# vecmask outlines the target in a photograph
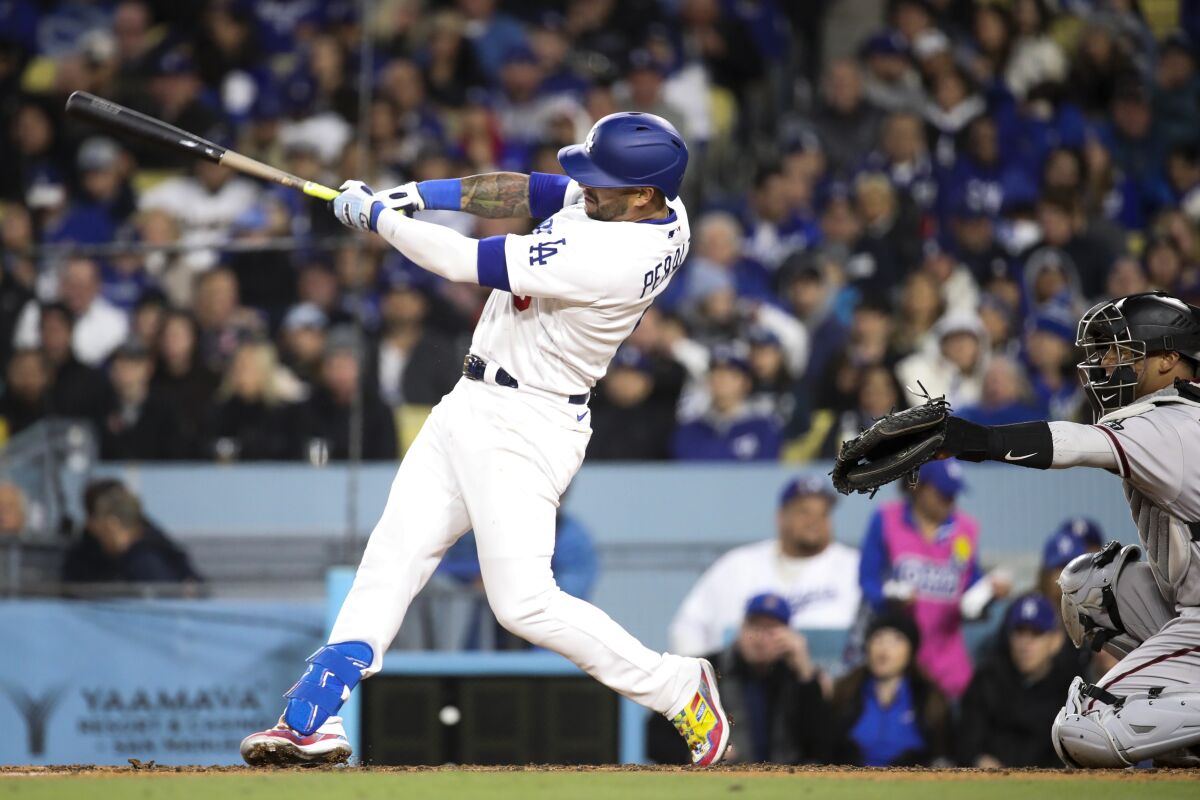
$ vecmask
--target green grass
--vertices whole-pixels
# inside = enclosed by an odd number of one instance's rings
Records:
[[[718,774],[585,772],[436,772],[394,773],[337,772],[228,774],[181,774],[0,777],[0,800],[159,800],[343,800],[457,800],[461,798],[484,798],[488,800],[525,800],[532,797],[559,800],[703,800],[707,798],[786,798],[790,800],[935,800],[1018,800],[1072,797],[1089,800],[1197,798],[1200,785],[1196,780],[1170,780],[1146,782],[1110,778],[994,776],[940,778],[909,776],[892,779],[803,774]]]

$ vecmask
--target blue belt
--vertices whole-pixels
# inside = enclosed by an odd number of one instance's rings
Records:
[[[487,365],[485,360],[472,354],[467,354],[464,359],[462,370],[463,376],[471,380],[483,381]],[[519,388],[519,381],[501,367],[496,370],[495,381],[497,385],[515,389]],[[582,405],[587,403],[590,398],[590,392],[581,394],[573,395],[567,397],[569,404]]]

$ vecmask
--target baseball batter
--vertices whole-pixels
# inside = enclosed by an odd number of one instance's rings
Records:
[[[1112,543],[1100,553],[1079,556],[1067,566],[1060,579],[1064,621],[1077,646],[1086,640],[1124,658],[1094,686],[1077,678],[1051,732],[1057,752],[1067,765],[1090,767],[1126,767],[1147,759],[1166,765],[1200,765],[1200,559],[1200,310],[1164,293],[1146,293],[1099,303],[1081,318],[1076,342],[1086,355],[1078,370],[1098,421],[1093,426],[1059,421],[984,427],[950,417],[944,450],[967,460],[992,460],[1041,469],[1083,466],[1104,469],[1121,476],[1141,546]]]
[[[686,210],[677,193],[689,158],[685,143],[669,122],[650,114],[618,113],[597,121],[583,144],[562,148],[558,159],[568,176],[502,173],[408,184],[377,194],[360,182],[349,181],[331,205],[346,226],[377,233],[416,264],[445,278],[492,288],[463,367],[463,379],[435,408],[400,465],[383,514],[372,533],[352,587],[326,645],[309,658],[306,671],[286,695],[287,706],[276,727],[246,737],[240,752],[251,765],[346,761],[352,752],[336,713],[360,680],[377,672],[411,602],[450,545],[471,527],[476,535],[483,583],[495,617],[510,631],[537,645],[560,653],[612,689],[670,718],[688,743],[696,766],[720,761],[728,745],[729,723],[720,705],[713,668],[706,661],[650,651],[600,610],[559,590],[551,571],[557,505],[582,462],[590,434],[589,393],[645,310],[666,287],[687,255],[690,234]],[[405,213],[434,208],[457,209],[489,217],[544,218],[531,235],[468,239],[449,229],[413,219]]]

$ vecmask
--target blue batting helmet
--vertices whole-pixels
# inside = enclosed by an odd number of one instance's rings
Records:
[[[652,114],[637,112],[622,112],[609,115],[596,122],[582,145],[570,145],[559,150],[558,159],[566,174],[582,185],[599,188],[617,188],[651,186],[660,189],[668,199],[675,199],[688,161],[688,149],[679,133],[667,120]]]

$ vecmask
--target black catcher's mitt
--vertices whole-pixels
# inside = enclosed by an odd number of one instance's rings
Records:
[[[927,401],[921,405],[884,416],[856,437],[843,444],[831,473],[834,488],[843,495],[854,492],[875,494],[879,488],[902,477],[909,476],[911,481],[919,467],[936,455],[946,438],[947,420],[952,410],[944,397],[930,398],[926,394]]]

